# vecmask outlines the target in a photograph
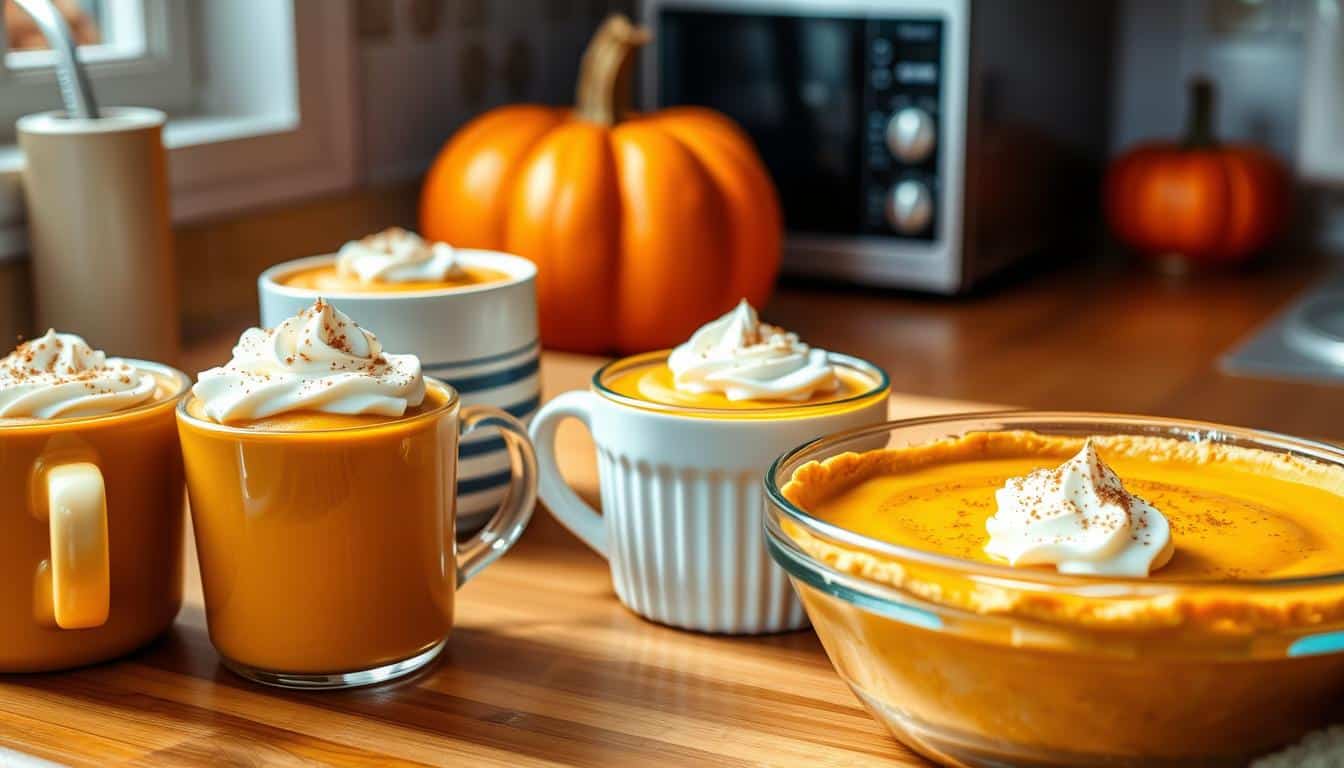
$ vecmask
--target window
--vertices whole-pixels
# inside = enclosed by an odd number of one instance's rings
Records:
[[[332,0],[54,0],[83,31],[79,56],[86,64],[99,105],[157,106],[171,115],[165,132],[174,218],[182,221],[348,189],[358,176],[357,92],[359,55],[354,46],[353,4]],[[0,15],[0,262],[25,256],[26,244],[20,178],[23,157],[14,142],[13,121],[23,114],[61,107],[50,51],[14,20],[21,12],[8,0],[0,0],[5,12]]]
[[[132,104],[157,107],[171,113],[192,109],[192,79],[188,14],[194,4],[176,0],[54,0],[71,27],[99,104]],[[32,20],[11,0],[0,0],[5,6],[0,25],[0,142],[11,140],[14,120],[22,114],[61,107],[53,66],[54,57]]]
[[[142,54],[145,48],[143,7],[136,3],[111,0],[58,0],[55,5],[65,19],[85,60],[92,61],[131,58]],[[29,69],[51,65],[47,41],[31,18],[21,11],[14,0],[5,0],[5,27],[7,44],[6,65],[11,70]]]

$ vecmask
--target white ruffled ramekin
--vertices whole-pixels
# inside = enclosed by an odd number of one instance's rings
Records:
[[[762,634],[806,627],[808,619],[786,577],[767,555],[761,518],[764,505],[762,478],[771,463],[783,452],[817,437],[885,420],[889,379],[881,369],[856,359],[833,354],[834,362],[870,375],[880,386],[842,406],[831,404],[771,408],[748,411],[710,411],[660,406],[615,394],[602,384],[614,375],[657,359],[663,352],[629,358],[607,365],[594,376],[592,390],[568,392],[545,404],[530,427],[541,467],[540,497],[558,520],[609,561],[616,594],[629,609],[653,621],[695,631],[735,634]],[[564,482],[556,464],[555,437],[559,423],[572,416],[587,425],[596,443],[603,513],[599,515]]]

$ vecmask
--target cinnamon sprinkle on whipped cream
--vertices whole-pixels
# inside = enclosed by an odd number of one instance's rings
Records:
[[[153,375],[143,372],[124,360],[107,357],[104,352],[92,349],[81,336],[48,330],[43,336],[21,344],[9,355],[0,360],[0,418],[24,418],[47,419],[101,415],[131,408],[153,399],[158,385]]]
[[[418,357],[385,353],[377,337],[320,297],[314,304],[270,330],[252,328],[243,333],[228,364],[202,372],[192,391],[210,419],[222,423],[249,421],[285,413],[303,411],[353,415],[402,416],[408,408],[422,404],[426,389]]]
[[[1174,550],[1168,520],[1146,501],[1129,493],[1116,475],[1101,459],[1090,439],[1075,456],[1057,468],[1037,470],[1024,477],[1010,479],[996,492],[997,512],[985,521],[990,537],[984,551],[1014,565],[1054,565],[1060,573],[1144,577],[1168,562]]]

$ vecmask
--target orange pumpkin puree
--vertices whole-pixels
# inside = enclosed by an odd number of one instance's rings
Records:
[[[1261,464],[1252,456],[1204,462],[1194,466],[1178,461],[1121,455],[1103,457],[1122,479],[1128,491],[1150,502],[1169,519],[1176,548],[1173,560],[1150,576],[1155,579],[1244,579],[1316,574],[1344,570],[1344,496],[1283,475],[1256,473]],[[982,562],[995,562],[983,549],[988,538],[984,521],[995,512],[995,493],[1009,478],[1024,476],[1037,469],[1056,467],[1070,456],[1053,451],[1034,450],[1024,455],[1009,450],[990,454],[972,461],[938,461],[895,474],[879,474],[814,504],[809,510],[823,519],[859,533],[893,543]]]
[[[1256,602],[1254,611],[1225,594],[1228,581],[1304,576],[1344,571],[1344,468],[1255,449],[1152,437],[1102,436],[1093,438],[1100,454],[1132,492],[1148,500],[1168,518],[1176,550],[1172,560],[1147,581],[1209,581],[1199,597],[1171,596],[1098,603],[1048,593],[1009,593],[984,583],[968,588],[953,574],[916,573],[868,553],[845,552],[800,530],[792,531],[812,554],[911,591],[979,612],[1016,613],[1101,624],[1169,624],[1181,615],[1184,600],[1202,600],[1200,613],[1180,618],[1242,629],[1294,621],[1302,594],[1286,591]],[[843,455],[801,467],[783,491],[789,499],[823,520],[883,541],[980,563],[996,562],[982,550],[988,537],[984,520],[995,512],[994,491],[1008,478],[1062,463],[1080,448],[1083,439],[1005,432],[977,433],[918,446]],[[1344,589],[1314,607],[1344,618]],[[1034,566],[1018,570],[1054,573],[1052,567]],[[1226,598],[1237,604],[1209,613]]]
[[[813,413],[811,406],[845,403],[846,407],[857,407],[868,402],[866,398],[858,402],[852,399],[871,392],[876,393],[878,384],[869,376],[853,369],[836,367],[840,385],[835,391],[816,394],[809,399],[801,401],[773,400],[731,400],[719,392],[697,393],[684,392],[676,388],[672,371],[665,362],[661,361],[642,367],[636,367],[618,374],[604,384],[617,395],[657,404],[690,408],[741,411],[809,407],[809,413]]]
[[[285,286],[313,291],[327,295],[348,295],[434,291],[458,289],[509,280],[508,273],[488,268],[475,266],[464,266],[462,277],[438,281],[380,282],[363,282],[357,278],[341,274],[333,264],[301,270],[281,276],[278,281]]]

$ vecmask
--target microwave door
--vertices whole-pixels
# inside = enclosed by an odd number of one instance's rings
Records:
[[[733,118],[752,136],[778,187],[790,231],[841,235],[854,233],[862,227],[862,158],[856,150],[862,143],[862,61],[864,32],[861,20],[727,13],[693,9],[664,8],[659,15],[658,103],[663,106],[692,104],[710,107]]]

